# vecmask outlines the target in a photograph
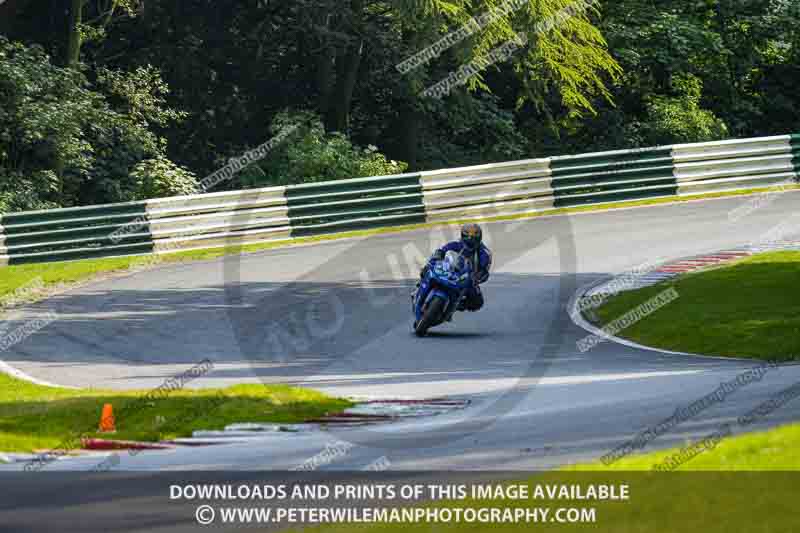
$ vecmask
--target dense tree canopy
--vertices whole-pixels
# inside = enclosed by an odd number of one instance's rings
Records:
[[[8,0],[0,5],[0,207],[2,211],[119,201],[197,191],[201,179],[246,152],[263,145],[290,124],[297,130],[269,148],[267,155],[214,186],[216,190],[343,178],[558,154],[800,131],[800,4],[791,0],[441,0],[105,0]],[[468,64],[484,61],[508,42],[522,44],[513,54],[467,77],[440,100],[422,92]],[[402,73],[396,66],[448,35],[465,28],[454,44],[419,66]]]

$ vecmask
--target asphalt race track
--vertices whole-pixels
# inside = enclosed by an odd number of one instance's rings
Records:
[[[565,308],[579,287],[646,262],[719,250],[753,241],[795,216],[800,194],[782,193],[740,220],[732,221],[728,213],[755,197],[728,199],[483,224],[494,255],[493,275],[484,288],[487,305],[480,313],[463,313],[422,340],[411,335],[410,292],[415,274],[408,264],[454,233],[448,228],[383,235],[260,252],[246,256],[158,268],[90,284],[25,309],[15,320],[21,323],[48,312],[57,312],[58,320],[3,354],[4,362],[36,378],[69,386],[150,389],[207,357],[215,363],[212,371],[189,385],[204,387],[263,381],[308,385],[332,394],[366,398],[412,398],[453,397],[471,400],[470,407],[445,415],[367,428],[266,436],[245,443],[121,456],[120,469],[285,469],[300,464],[333,441],[344,440],[356,446],[324,469],[358,469],[385,455],[393,469],[532,469],[596,458],[757,364],[749,361],[670,355],[603,343],[582,354],[575,343],[588,334],[571,322]],[[748,385],[651,444],[647,449],[675,445],[712,432],[719,423],[734,420],[800,378],[800,366],[785,366],[768,372],[762,381]],[[800,419],[800,402],[785,405],[752,430]],[[97,463],[96,457],[60,461],[47,468],[86,469]]]

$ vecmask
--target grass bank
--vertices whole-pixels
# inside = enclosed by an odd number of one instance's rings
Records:
[[[620,459],[607,466],[601,463],[583,464],[564,468],[568,471],[594,471],[613,472],[648,471],[659,465],[677,465],[676,471],[795,471],[800,470],[800,424],[790,424],[769,430],[726,437],[714,442],[710,439],[708,449],[691,446],[695,443],[687,443],[684,447],[674,448],[642,454],[634,454]],[[658,475],[664,472],[653,472]]]
[[[427,508],[495,509],[514,512],[518,509],[536,510],[539,521],[530,524],[524,520],[514,523],[483,523],[464,519],[435,523],[418,523],[346,524],[305,528],[303,532],[348,533],[423,533],[432,532],[475,533],[492,530],[507,533],[537,531],[552,532],[575,531],[598,531],[604,533],[649,533],[682,532],[727,533],[731,531],[797,532],[800,520],[796,511],[796,472],[800,467],[800,425],[791,425],[766,432],[726,438],[713,449],[696,456],[675,472],[650,472],[652,466],[681,450],[675,449],[625,458],[609,467],[597,463],[580,465],[521,478],[517,481],[490,484],[528,487],[528,498],[518,499],[509,498],[450,500],[422,505]],[[577,486],[586,493],[589,486],[627,486],[628,499],[553,499],[547,497],[547,487]],[[543,498],[535,496],[537,486],[542,487]],[[441,483],[446,484],[449,478],[445,474]],[[461,477],[458,482],[475,481]],[[569,523],[570,513],[575,521]]]
[[[617,334],[622,337],[650,346],[683,352],[787,361],[800,359],[800,300],[797,296],[800,277],[800,252],[786,251],[758,254],[729,265],[687,274],[658,285],[621,293],[611,298],[596,310],[600,324],[607,324],[672,285],[678,293],[678,298]]]
[[[155,441],[191,435],[192,431],[202,429],[221,429],[228,424],[241,422],[296,423],[343,409],[351,405],[348,401],[327,396],[317,391],[281,385],[239,385],[222,389],[184,389],[156,395],[149,391],[124,391],[78,390],[41,386],[0,373],[0,452],[27,452],[43,450],[61,449],[65,443],[79,443],[81,436],[146,441]],[[106,402],[114,406],[117,432],[113,436],[97,433],[102,409]],[[141,398],[153,399],[142,406]]]

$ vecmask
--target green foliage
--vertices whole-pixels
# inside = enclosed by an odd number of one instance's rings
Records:
[[[529,144],[526,138],[517,128],[513,114],[498,105],[498,99],[491,95],[481,94],[474,97],[465,95],[452,99],[448,99],[433,108],[430,119],[433,123],[424,138],[421,149],[426,168],[431,169],[511,160],[523,158],[529,153]],[[434,128],[434,124],[440,127]]]
[[[109,97],[92,88],[83,73],[54,66],[41,47],[13,43],[0,36],[0,99],[4,104],[0,109],[0,206],[4,211],[130,200],[145,197],[153,191],[189,191],[183,176],[170,185],[137,181],[130,173],[137,163],[147,159],[163,160],[166,142],[151,130],[152,125],[163,126],[181,118],[182,114],[166,107],[163,97],[167,90],[157,71],[151,67],[139,69],[130,74],[101,70],[100,85],[109,90]]]
[[[73,169],[77,173],[86,173],[91,165],[92,148],[85,135],[85,130],[103,106],[102,98],[86,88],[87,83],[82,74],[53,66],[41,47],[26,47],[19,43],[12,43],[0,36],[0,102],[0,155],[0,190],[4,191],[5,206],[16,208],[32,208],[47,204],[62,203],[57,194],[65,188],[60,178],[53,179],[52,171],[60,164]]]
[[[101,67],[98,71],[97,85],[103,88],[105,93],[117,101],[116,108],[123,110],[125,115],[133,122],[141,125],[154,124],[162,127],[186,118],[187,113],[167,107],[166,96],[170,93],[169,88],[162,78],[158,69],[151,65],[144,67],[139,67],[132,72],[114,71]]]
[[[299,126],[298,130],[274,150],[274,154],[259,162],[256,169],[244,169],[238,179],[241,186],[248,187],[313,182],[403,173],[407,167],[405,163],[388,159],[374,146],[360,147],[354,144],[343,134],[338,132],[326,134],[321,119],[313,113],[306,112],[292,113],[282,112],[274,119],[271,134],[276,135],[294,126]]]
[[[16,171],[0,168],[0,213],[28,210],[48,209],[59,207],[56,203],[46,200],[46,198],[56,196],[59,180],[52,170],[40,170],[27,174]]]
[[[101,67],[98,74],[98,86],[103,89],[115,112],[105,114],[104,121],[93,125],[89,132],[96,153],[103,157],[96,157],[88,175],[80,203],[92,203],[92,198],[102,198],[107,202],[118,202],[157,197],[161,194],[180,194],[184,191],[195,192],[196,184],[193,176],[184,177],[174,164],[166,159],[165,152],[167,142],[153,131],[154,126],[163,127],[181,122],[186,116],[185,112],[178,111],[167,106],[165,96],[169,93],[169,89],[156,68],[149,66],[136,69],[132,72],[112,71]],[[143,181],[131,171],[142,162],[147,163],[139,170],[147,175],[148,169],[162,169],[170,173],[161,184],[154,176]]]
[[[67,171],[79,185],[76,203],[84,204],[128,201],[141,197],[138,188],[139,184],[131,176],[131,172],[136,164],[146,159],[163,157],[163,143],[147,129],[131,122],[128,118],[117,114],[106,114],[103,122],[91,125],[87,130],[86,134],[93,148],[92,165],[81,175],[75,177],[75,171],[71,169]]]
[[[194,194],[199,191],[197,181],[193,173],[177,165],[165,157],[161,156],[157,158],[144,160],[136,165],[130,173],[131,180],[135,183],[135,200]]]
[[[645,145],[654,145],[698,142],[724,139],[727,135],[727,126],[709,110],[701,109],[699,104],[702,87],[702,81],[692,75],[674,76],[672,81],[673,89],[679,95],[675,97],[653,96],[647,104],[647,120],[641,129]]]
[[[470,53],[471,58],[482,56],[522,34],[529,40],[526,49],[513,55],[509,60],[523,87],[516,99],[517,106],[530,101],[540,110],[547,111],[554,106],[554,97],[558,99],[556,105],[563,108],[570,115],[580,116],[597,112],[591,99],[598,97],[609,99],[610,93],[606,86],[609,81],[615,81],[622,73],[620,66],[610,54],[605,38],[590,19],[600,12],[594,7],[580,0],[531,0],[528,4],[484,29]],[[470,88],[492,89],[481,74],[470,80]],[[484,12],[495,6],[495,1],[480,2],[477,10]]]

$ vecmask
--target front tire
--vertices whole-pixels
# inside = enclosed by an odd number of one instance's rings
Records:
[[[415,334],[419,337],[424,337],[426,334],[428,329],[440,320],[444,310],[445,304],[444,300],[437,296],[433,296],[429,302],[421,318],[415,327]]]

